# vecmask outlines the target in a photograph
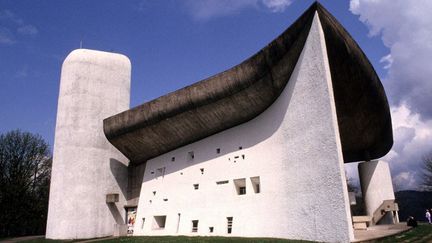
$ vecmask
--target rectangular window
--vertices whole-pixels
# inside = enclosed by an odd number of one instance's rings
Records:
[[[194,153],[195,152],[192,151],[188,152],[188,158],[189,160],[193,160],[194,158]]]
[[[256,193],[260,193],[260,177],[258,176],[256,177],[252,177],[250,178],[253,188],[254,192]]]
[[[213,233],[214,231],[214,227],[209,227],[209,233]]]
[[[225,181],[217,181],[216,184],[219,185],[226,184],[230,181],[226,180],[223,180]]]
[[[142,222],[141,229],[143,229],[144,228],[145,218],[142,218]]]
[[[173,163],[175,161],[175,157],[172,157],[171,160]]]
[[[159,168],[155,171],[157,172],[156,177],[162,176],[163,178],[165,174],[166,167],[162,167],[160,168]]]
[[[199,189],[199,184],[193,184],[194,189],[197,190]]]
[[[154,230],[158,230],[166,228],[165,227],[166,219],[166,215],[162,215],[164,216],[154,216],[153,225],[153,227],[152,227]]]
[[[192,220],[192,232],[198,232],[198,220]]]
[[[246,179],[244,178],[240,179],[235,179],[234,182],[235,188],[238,195],[245,195],[246,193]]]
[[[221,150],[220,148],[217,148],[216,151],[217,154],[220,154]]]
[[[232,233],[233,217],[227,217],[227,233],[230,234]]]

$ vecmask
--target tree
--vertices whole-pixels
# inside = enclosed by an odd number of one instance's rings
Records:
[[[18,130],[14,130],[0,136],[0,236],[13,236],[35,234],[43,234],[45,230],[46,221],[48,206],[48,197],[51,169],[51,156],[48,144],[40,136]]]
[[[422,188],[427,191],[432,191],[432,152],[423,157],[422,175],[423,179]]]

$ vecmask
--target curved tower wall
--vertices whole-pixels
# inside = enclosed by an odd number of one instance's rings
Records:
[[[388,163],[384,161],[378,160],[371,161],[363,162],[358,164],[358,168],[362,192],[363,198],[365,203],[366,213],[371,216],[373,215],[375,211],[380,207],[384,200],[394,200],[395,198],[392,181],[391,175]],[[388,224],[393,222],[393,217],[389,212],[382,221]]]
[[[103,127],[103,119],[123,111],[129,109],[130,91],[131,65],[129,60],[125,55],[82,49],[71,51],[65,60],[62,67],[56,126],[49,206],[46,237],[54,239],[68,239],[101,237],[114,234],[114,225],[123,223],[124,211],[122,207],[125,203],[127,180],[127,172],[126,168],[128,160],[110,144],[104,136]],[[106,194],[119,193],[119,202],[115,204],[106,204]]]
[[[141,191],[134,230],[134,235],[190,235],[268,237],[309,240],[324,242],[348,242],[353,239],[353,235],[341,146],[325,42],[319,18],[316,14],[305,46],[287,85],[277,100],[264,112],[250,121],[196,142],[171,151],[147,161]]]

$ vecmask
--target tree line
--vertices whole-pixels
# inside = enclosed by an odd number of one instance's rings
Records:
[[[0,237],[31,235],[45,234],[47,216],[50,179],[52,159],[49,145],[44,141],[40,135],[36,135],[18,130],[14,130],[0,135]]]

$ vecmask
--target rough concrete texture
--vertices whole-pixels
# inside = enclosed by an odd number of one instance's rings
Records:
[[[372,216],[377,208],[382,204],[384,200],[394,200],[395,198],[390,171],[389,167],[387,162],[380,160],[381,161],[376,160],[374,161],[370,161],[359,163],[358,168],[362,192],[364,203],[365,201],[366,213],[371,216]],[[383,220],[385,223],[393,223],[392,215],[388,213]]]
[[[92,238],[113,235],[115,223],[124,223],[124,217],[125,191],[127,183],[127,159],[110,144],[104,136],[102,119],[130,108],[129,107],[130,81],[131,67],[129,59],[123,55],[98,51],[79,49],[70,53],[64,62],[62,68],[58,105],[50,195],[46,237],[52,239],[65,239]],[[116,204],[106,204],[105,195],[113,193],[120,193],[120,201]]]
[[[351,223],[349,205],[337,119],[325,42],[319,19],[316,14],[304,48],[287,85],[277,100],[266,110],[251,121],[159,156],[147,161],[137,213],[134,235],[220,235],[225,236],[272,237],[330,242],[348,242],[354,238]],[[157,227],[155,216],[166,216],[165,227]],[[246,186],[246,195],[238,195],[237,186]],[[232,233],[228,234],[228,217],[232,217]],[[197,232],[192,231],[192,220],[198,220]],[[259,177],[260,193],[256,191],[257,176]]]

